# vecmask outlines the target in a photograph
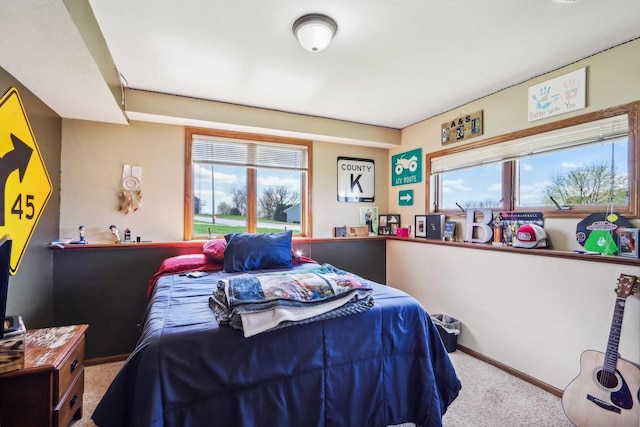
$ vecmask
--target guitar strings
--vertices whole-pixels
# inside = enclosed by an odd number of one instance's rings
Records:
[[[607,205],[605,220],[608,221],[613,212],[614,193],[615,185],[615,140],[610,140],[611,152],[611,170],[610,185],[608,201],[608,207]],[[615,376],[615,364],[614,367],[614,372],[612,373],[606,370],[604,366],[607,361],[605,356],[599,382],[603,387],[600,392],[602,400],[605,400],[607,391],[602,390],[607,388]],[[617,297],[616,300],[616,304],[614,307],[614,314],[611,323],[611,331],[613,334],[616,320],[616,312],[619,302]],[[607,343],[607,350],[606,354],[609,354],[609,349],[611,336],[609,336],[609,340]],[[613,238],[614,230],[610,229],[609,232]],[[613,124],[612,126],[612,132],[613,130]]]
[[[607,361],[605,356],[599,382],[603,387],[604,390],[601,393],[605,401],[607,396],[608,391],[614,388],[618,385],[618,380],[616,376],[615,367],[616,369],[615,362],[613,365],[613,371],[611,372],[604,368]],[[607,344],[607,354],[610,353],[611,337],[613,336],[619,340],[621,329],[619,310],[624,310],[624,302],[617,296],[614,308],[614,312],[611,323],[610,334],[609,340]],[[618,356],[616,353],[614,356],[616,360]]]

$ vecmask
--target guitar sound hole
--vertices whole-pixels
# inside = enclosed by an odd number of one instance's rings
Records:
[[[616,388],[618,384],[618,380],[615,374],[600,370],[597,374],[597,380],[603,387],[611,389]]]

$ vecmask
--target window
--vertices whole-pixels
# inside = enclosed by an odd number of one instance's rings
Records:
[[[187,129],[186,138],[185,195],[185,239],[208,238],[235,232],[265,233],[292,230],[296,235],[310,236],[310,200],[309,195],[310,183],[311,141],[235,132],[195,129]]]
[[[623,106],[584,115],[481,141],[426,154],[428,211],[464,210],[470,207],[486,207],[498,210],[542,210],[546,216],[581,216],[588,212],[605,211],[609,209],[630,217],[637,217],[639,213],[637,164],[639,159],[637,141],[639,129],[638,110],[640,103],[631,103]]]

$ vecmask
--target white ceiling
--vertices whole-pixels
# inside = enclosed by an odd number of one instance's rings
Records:
[[[0,64],[63,117],[126,123],[117,94],[109,80],[120,74],[124,86],[137,89],[400,129],[640,36],[640,0],[581,0],[565,3],[552,0],[302,0],[70,0],[4,0],[0,5],[0,25],[4,34],[0,41]],[[290,29],[295,20],[308,13],[323,13],[333,18],[339,26],[331,46],[319,53],[309,53],[299,46]]]

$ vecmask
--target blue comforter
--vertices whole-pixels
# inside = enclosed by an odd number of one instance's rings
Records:
[[[191,278],[186,275],[163,276],[157,284],[148,307],[144,329],[138,344],[96,408],[93,419],[98,426],[185,426],[230,427],[385,426],[409,421],[424,427],[441,425],[441,416],[460,391],[460,383],[438,334],[429,317],[415,299],[393,288],[373,283],[374,307],[363,313],[280,329],[245,338],[240,330],[218,325],[208,300],[219,279],[225,277],[225,273],[211,273],[203,277]]]

